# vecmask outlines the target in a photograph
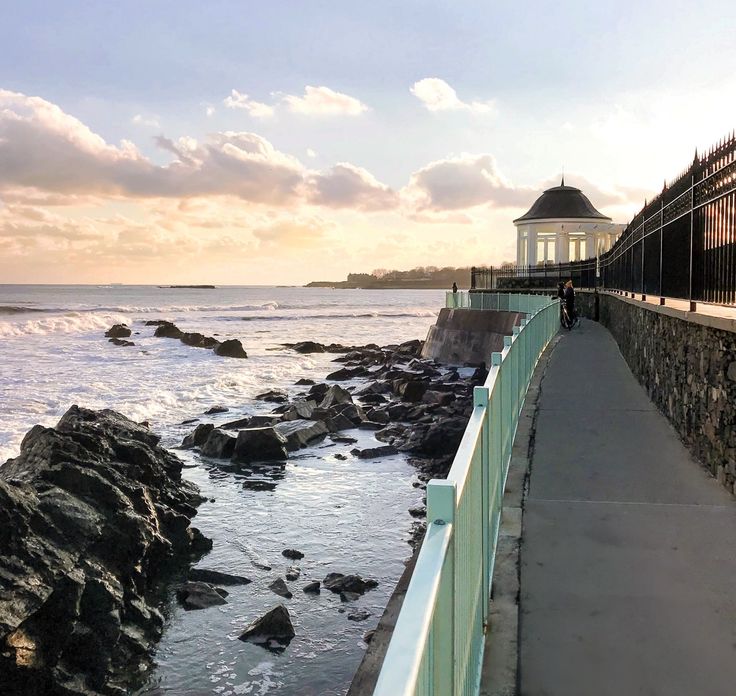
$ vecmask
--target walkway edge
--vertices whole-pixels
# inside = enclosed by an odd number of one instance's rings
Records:
[[[533,451],[535,431],[541,385],[551,354],[559,340],[559,333],[552,340],[540,358],[535,368],[520,416],[514,443],[504,495],[504,503],[494,570],[492,595],[489,604],[489,630],[486,636],[481,681],[480,696],[515,696],[518,692],[520,559],[523,505]]]

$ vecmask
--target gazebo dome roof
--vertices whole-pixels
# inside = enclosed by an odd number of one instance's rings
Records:
[[[598,211],[580,189],[565,185],[563,176],[561,185],[545,190],[541,196],[537,199],[527,213],[516,219],[514,223],[530,220],[549,219],[592,219],[611,222],[611,219]]]

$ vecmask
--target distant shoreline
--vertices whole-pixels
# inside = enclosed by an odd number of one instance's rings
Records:
[[[356,289],[364,289],[368,290],[383,289],[389,290],[414,289],[438,289],[451,290],[451,284],[443,283],[436,281],[425,281],[417,280],[402,282],[398,281],[387,281],[383,282],[379,280],[375,282],[367,283],[359,283],[348,281],[313,281],[304,286],[308,288]]]

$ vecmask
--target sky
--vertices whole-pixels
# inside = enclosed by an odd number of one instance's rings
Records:
[[[589,1],[343,0],[80,1],[0,1],[0,283],[143,283],[298,284],[376,269],[497,264],[515,258],[514,218],[524,213],[544,189],[558,184],[564,168],[566,184],[580,187],[600,211],[624,223],[692,161],[695,148],[707,149],[736,127],[736,2]]]

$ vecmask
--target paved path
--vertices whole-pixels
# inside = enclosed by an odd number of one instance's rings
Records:
[[[630,372],[609,332],[597,324],[585,320],[580,327],[562,338],[552,354],[542,385],[528,498],[524,508],[521,563],[520,676],[522,696],[727,696],[736,693],[736,502],[691,457]]]

